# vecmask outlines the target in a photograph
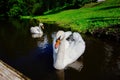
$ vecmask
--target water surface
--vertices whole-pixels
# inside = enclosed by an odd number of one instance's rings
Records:
[[[1,20],[0,23],[0,59],[2,60],[16,69],[21,72],[25,75],[33,80],[91,80],[120,80],[120,46],[118,42],[113,41],[103,40],[97,39],[87,35],[82,35],[82,36],[86,43],[86,48],[85,52],[82,56],[82,60],[81,57],[78,61],[83,65],[80,71],[77,70],[72,68],[68,68],[64,70],[59,71],[54,69],[52,65],[53,64],[52,53],[53,55],[52,46],[52,35],[59,30],[64,30],[66,31],[68,29],[64,29],[60,28],[56,25],[49,24],[45,24],[45,26],[44,35],[40,38],[32,38],[29,28],[32,26],[38,25],[38,23],[33,21],[27,20],[19,20],[12,19],[8,20]]]

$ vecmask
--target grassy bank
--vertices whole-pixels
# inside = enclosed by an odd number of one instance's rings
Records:
[[[60,26],[66,28],[70,28],[74,30],[76,30],[80,32],[93,32],[93,31],[98,29],[100,28],[104,28],[109,27],[115,25],[120,25],[120,0],[106,0],[105,2],[95,3],[90,3],[85,5],[81,8],[80,9],[76,9],[66,10],[58,13],[47,15],[31,17],[29,16],[22,16],[22,18],[33,18],[37,19],[42,22],[47,22],[52,21],[59,25]]]

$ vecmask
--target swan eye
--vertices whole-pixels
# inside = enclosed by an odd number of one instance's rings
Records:
[[[57,40],[60,40],[61,36],[56,40],[57,43]]]

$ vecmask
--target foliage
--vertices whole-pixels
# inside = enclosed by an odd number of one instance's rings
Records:
[[[7,12],[6,12],[8,9],[8,5],[7,0],[0,0],[0,16],[7,16]],[[5,4],[5,2],[6,2],[6,3]]]
[[[42,7],[42,3],[40,4],[41,3],[38,3],[34,4],[32,9],[31,14],[35,15],[39,15],[43,13],[43,12],[40,11],[41,7]]]
[[[52,13],[58,12],[66,9],[77,8],[79,8],[85,4],[85,3],[90,2],[92,1],[90,0],[61,0],[63,1],[59,0],[1,0],[0,3],[0,13],[1,11],[0,15],[4,15],[5,14],[6,16],[13,17],[18,17],[22,15],[22,16],[25,15],[23,16],[28,15],[33,15],[31,16],[39,15],[43,14],[45,11],[48,15],[49,12]]]
[[[18,16],[21,11],[21,8],[15,5],[14,4],[13,9],[12,7],[8,13],[8,16],[13,16],[11,17],[15,16]]]
[[[8,4],[9,8],[9,11],[7,12],[9,17],[19,17],[21,15],[26,15],[27,13],[26,14],[26,9],[24,5],[25,4],[23,0],[10,0],[8,1],[9,5]],[[23,14],[23,12],[24,12],[24,13]]]

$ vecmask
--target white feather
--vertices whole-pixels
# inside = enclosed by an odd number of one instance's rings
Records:
[[[65,32],[61,31],[58,31],[58,32],[55,38],[54,37],[53,46],[53,59],[54,61],[53,66],[57,69],[63,69],[68,65],[74,62],[84,53],[85,49],[85,43],[80,34],[76,32],[74,32],[72,36],[73,36],[74,41],[70,41],[70,42],[67,40],[66,39],[73,33],[70,31]],[[55,45],[54,47],[57,38],[61,36],[62,37],[61,40],[61,42],[58,48],[56,49],[55,50]]]

